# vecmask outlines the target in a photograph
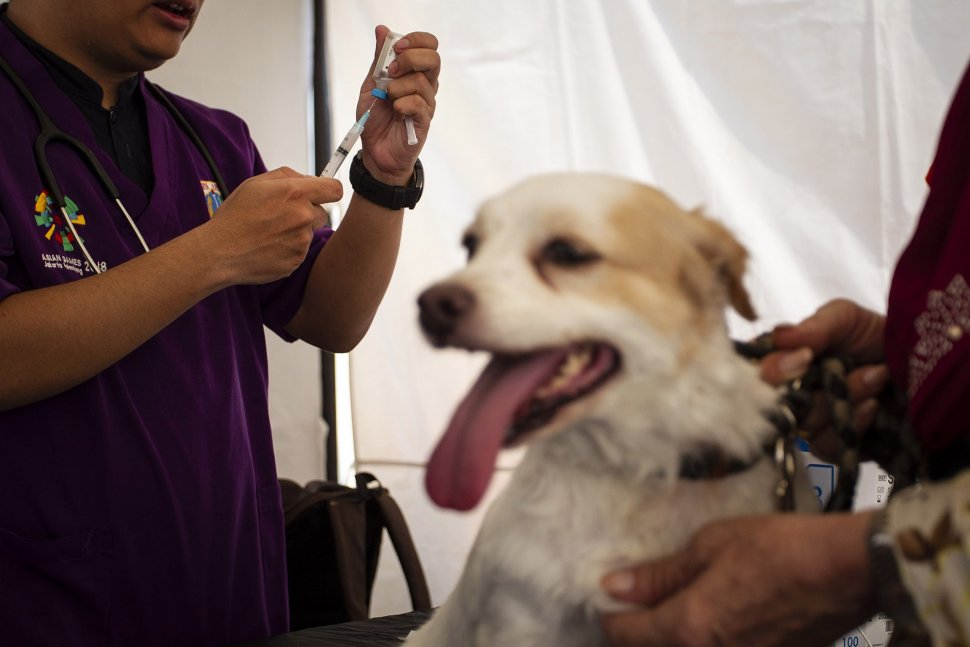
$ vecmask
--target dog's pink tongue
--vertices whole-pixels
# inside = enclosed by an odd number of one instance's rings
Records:
[[[457,409],[446,431],[434,451],[427,467],[426,488],[432,500],[439,506],[461,510],[470,510],[479,502],[489,484],[503,440],[512,422],[516,409],[556,372],[565,354],[566,350],[555,350],[517,358],[499,357],[493,358]]]

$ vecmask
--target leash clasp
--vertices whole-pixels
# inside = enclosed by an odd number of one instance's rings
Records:
[[[774,452],[774,461],[779,474],[774,492],[780,511],[791,511],[795,509],[794,492],[794,481],[796,469],[796,462],[794,454],[794,443],[792,434],[784,434],[777,437],[775,441]],[[787,407],[782,408],[787,411]]]

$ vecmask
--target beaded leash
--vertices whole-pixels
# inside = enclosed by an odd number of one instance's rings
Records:
[[[776,494],[784,507],[791,508],[792,480],[794,475],[793,448],[797,437],[808,441],[811,435],[802,428],[810,413],[818,406],[828,414],[831,427],[842,445],[836,464],[838,471],[837,483],[826,507],[827,512],[852,510],[862,457],[874,460],[889,474],[894,489],[901,489],[913,483],[925,474],[925,460],[905,417],[907,401],[905,394],[891,383],[877,397],[877,411],[872,424],[861,435],[855,428],[846,377],[855,367],[855,363],[846,356],[821,356],[813,360],[803,376],[783,385],[777,407],[765,414],[779,432],[775,459],[783,473]],[[735,350],[744,357],[756,361],[776,350],[769,332],[750,342],[735,342]]]

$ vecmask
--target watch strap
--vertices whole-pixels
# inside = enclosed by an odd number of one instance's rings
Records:
[[[350,183],[356,193],[375,204],[393,210],[399,210],[404,208],[413,209],[423,193],[424,177],[423,166],[420,160],[416,160],[410,182],[405,186],[388,185],[374,178],[362,163],[362,151],[358,151],[351,163],[349,174]]]

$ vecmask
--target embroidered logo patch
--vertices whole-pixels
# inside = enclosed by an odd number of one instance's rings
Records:
[[[914,325],[919,339],[910,356],[909,363],[908,390],[911,397],[916,392],[941,359],[953,349],[955,344],[970,332],[970,287],[962,275],[956,274],[944,290],[932,290],[927,295],[927,309],[915,320]]]
[[[73,252],[77,243],[60,210],[46,191],[42,191],[39,195],[35,197],[34,216],[37,225],[44,230],[44,237],[49,240],[53,240],[66,252]],[[84,226],[86,222],[85,218],[74,201],[65,196],[66,208],[67,215],[75,226]]]
[[[223,202],[223,198],[216,182],[209,180],[203,180],[201,183],[209,214],[211,218],[222,203]]]

